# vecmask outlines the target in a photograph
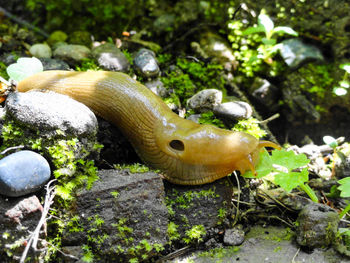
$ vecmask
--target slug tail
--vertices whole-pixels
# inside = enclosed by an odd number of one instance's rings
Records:
[[[261,142],[260,140],[257,147],[260,149],[265,147],[269,147],[280,150],[282,149],[282,147],[278,145],[277,144],[270,141],[268,141],[262,140]]]

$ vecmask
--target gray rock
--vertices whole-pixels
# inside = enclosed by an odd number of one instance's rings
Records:
[[[32,56],[39,58],[51,58],[52,54],[52,51],[50,47],[46,44],[35,44],[30,47],[29,52],[30,52]]]
[[[137,72],[146,78],[157,77],[160,71],[156,58],[155,53],[148,49],[142,48],[135,54],[134,61],[134,65]]]
[[[4,158],[0,160],[0,194],[7,196],[16,197],[22,196],[31,193],[38,191],[49,179],[51,174],[50,166],[44,157],[32,151],[24,150],[11,154]]]
[[[214,89],[206,89],[197,93],[189,99],[187,101],[187,107],[196,111],[197,112],[204,112],[210,110],[211,110],[222,101],[222,93],[220,90]]]
[[[114,45],[110,43],[106,43],[96,47],[92,50],[92,54],[93,56],[97,61],[99,66],[106,70],[115,71],[127,72],[130,68],[130,64],[123,52]]]
[[[251,107],[248,103],[240,101],[236,101],[234,102],[228,102],[216,105],[213,109],[213,113],[217,116],[227,121],[232,121],[244,119],[247,119],[251,117],[253,111]]]
[[[244,241],[245,232],[241,229],[235,228],[232,229],[229,229],[225,230],[224,238],[223,241],[225,245],[233,246],[237,246],[241,245]]]
[[[164,86],[163,82],[158,78],[157,79],[146,82],[144,85],[148,88],[154,93],[159,96],[163,98],[165,98],[169,96],[169,92]]]
[[[75,234],[71,233],[64,235],[63,246],[67,245],[74,246],[83,244],[89,235],[89,240],[94,239],[99,240],[100,237],[104,237],[103,241],[99,243],[95,243],[93,247],[93,252],[96,259],[100,258],[101,262],[128,262],[128,259],[137,257],[140,259],[142,255],[147,256],[155,255],[158,253],[154,247],[154,244],[165,245],[167,241],[168,211],[165,205],[164,191],[162,179],[156,174],[151,172],[145,173],[131,173],[127,170],[103,170],[99,172],[100,180],[94,183],[93,187],[89,190],[80,191],[77,195],[76,209],[76,213],[80,218],[79,223],[86,231]],[[100,219],[102,223],[99,226],[94,223],[96,218]],[[146,251],[142,248],[148,244],[152,247]],[[132,252],[132,248],[138,247],[143,247],[138,251]]]
[[[323,61],[324,57],[318,48],[312,45],[307,44],[303,43],[300,39],[293,38],[286,40],[282,41],[282,45],[280,51],[282,57],[288,66],[294,69],[299,68],[303,64],[312,61]]]
[[[47,92],[31,91],[33,92],[19,93],[13,93],[8,96],[6,103],[6,110],[8,115],[21,123],[31,127],[36,130],[40,130],[41,135],[47,135],[54,134],[58,129],[64,132],[78,136],[86,136],[95,135],[97,132],[97,119],[91,110],[83,104],[72,99],[67,96],[51,92]]]
[[[268,80],[257,77],[258,78],[255,78],[250,90],[251,95],[257,100],[260,104],[269,109],[269,111],[273,111],[276,107],[278,104],[278,95],[279,91],[276,86],[275,86],[268,81]]]
[[[195,121],[193,122],[199,123],[199,120],[201,116],[201,114],[193,114],[189,116],[186,118],[189,120]]]
[[[297,236],[296,240],[299,245],[309,247],[309,248],[326,247],[333,243],[335,240],[338,227],[339,219],[338,213],[333,209],[326,205],[313,203],[304,207],[299,214],[297,221],[298,223],[297,231],[296,232]]]
[[[49,70],[68,70],[70,69],[69,65],[65,62],[59,59],[44,58],[40,58],[41,63],[42,61],[44,71]]]
[[[36,227],[41,216],[43,208],[39,200],[35,195],[25,198],[6,198],[0,195],[0,254],[1,262],[18,262],[18,258],[22,255],[23,249],[22,243]],[[30,252],[28,256],[34,260],[33,254]]]
[[[90,49],[85,46],[81,45],[67,44],[63,45],[60,45],[54,50],[53,55],[56,58],[61,59],[65,61],[70,65],[73,66],[77,64],[82,62],[83,59],[89,58],[89,57],[91,53]]]

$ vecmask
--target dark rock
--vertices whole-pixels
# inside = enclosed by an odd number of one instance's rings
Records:
[[[35,195],[27,198],[10,198],[8,199],[0,196],[0,253],[1,262],[17,262],[23,251],[24,247],[24,240],[27,239],[30,232],[34,231],[40,219],[43,208],[38,198]],[[29,256],[32,256],[30,252]]]
[[[16,120],[23,124],[30,126],[35,130],[40,130],[41,134],[53,134],[58,129],[62,131],[76,136],[87,135],[95,135],[97,132],[97,119],[91,110],[83,104],[72,99],[67,96],[51,92],[45,92],[31,91],[33,92],[19,93],[13,93],[9,95],[6,101],[6,106],[7,114]]]
[[[7,66],[11,64],[17,63],[16,62],[19,56],[20,57],[24,57],[27,55],[17,54],[13,52],[10,53],[5,53],[1,55],[0,60],[3,63]]]
[[[232,228],[234,229],[226,229],[225,232],[223,241],[225,245],[233,246],[237,246],[241,245],[244,241],[245,233],[242,229],[236,228]]]
[[[268,111],[273,111],[276,107],[278,99],[278,95],[279,91],[278,91],[277,87],[270,83],[268,80],[257,77],[258,78],[255,78],[250,90],[251,95],[263,106],[269,109]]]
[[[134,60],[134,64],[136,71],[140,73],[143,77],[149,78],[158,76],[158,75],[160,71],[156,58],[155,53],[149,49],[141,48],[135,55]]]
[[[288,66],[294,69],[298,68],[304,64],[311,61],[323,61],[324,59],[322,54],[318,48],[314,46],[304,43],[299,39],[292,38],[287,40],[282,41],[282,45],[280,49],[281,55]]]
[[[70,69],[69,65],[65,62],[61,60],[57,59],[45,58],[40,58],[38,59],[42,62],[44,71],[47,70],[68,70]]]
[[[99,66],[106,70],[115,71],[127,72],[130,68],[130,64],[123,52],[118,48],[114,45],[110,43],[106,43],[96,47],[92,50],[92,54],[95,59],[97,60]]]
[[[61,45],[56,48],[53,53],[53,56],[56,58],[61,59],[68,63],[71,66],[75,66],[75,65],[80,63],[85,59],[89,58],[91,53],[90,49],[85,46],[81,45],[67,44],[63,45]]]
[[[51,58],[52,54],[52,51],[50,47],[46,44],[35,44],[30,47],[29,52],[30,52],[32,56],[39,58]]]
[[[299,245],[304,246],[311,248],[322,247],[326,247],[333,243],[335,239],[338,227],[339,219],[338,213],[333,209],[328,206],[321,204],[312,203],[304,207],[299,214],[297,221],[298,223],[297,232],[296,230],[297,237],[296,239]]]
[[[8,156],[0,160],[0,194],[7,196],[17,197],[32,193],[38,190],[49,180],[51,173],[50,167],[48,163],[45,158],[38,154],[34,152],[25,150],[11,154]]]
[[[166,244],[167,239],[168,212],[165,204],[163,182],[157,174],[150,172],[141,174],[137,173],[133,174],[126,170],[103,170],[99,172],[100,180],[96,182],[90,190],[85,190],[81,191],[77,194],[76,213],[80,217],[79,224],[84,228],[84,232],[74,234],[64,235],[63,246],[74,246],[81,245],[89,236],[89,240],[99,240],[99,242],[94,243],[93,250],[96,260],[99,258],[104,262],[126,262],[131,258],[149,257],[158,253],[157,248]]]
[[[212,183],[198,186],[186,186],[176,185],[166,182],[165,185],[167,204],[173,212],[171,215],[170,221],[174,222],[178,227],[178,231],[182,237],[186,237],[185,232],[194,226],[203,225],[206,231],[214,227],[218,227],[222,225],[225,218],[228,214],[229,209],[232,196],[232,188],[227,178],[223,178]]]
[[[148,88],[154,93],[159,96],[163,98],[165,98],[169,96],[169,92],[164,86],[163,82],[159,79],[154,79],[156,80],[149,81],[144,84],[147,88]]]
[[[248,103],[240,101],[236,101],[234,102],[228,102],[216,105],[213,108],[213,113],[217,116],[227,121],[234,121],[238,120],[247,119],[251,117],[253,111],[251,107]]]
[[[197,93],[187,100],[187,107],[196,111],[197,112],[204,112],[210,110],[211,110],[222,101],[222,93],[220,90],[214,89],[206,89]]]

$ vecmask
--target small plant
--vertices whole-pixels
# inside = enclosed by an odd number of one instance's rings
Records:
[[[204,235],[205,237],[206,231],[203,225],[195,225],[190,229],[186,231],[186,237],[183,238],[184,242],[187,244],[193,243],[195,242],[199,242],[203,241],[203,239]]]
[[[340,64],[339,68],[344,70],[345,72],[341,81],[338,82],[339,86],[333,88],[333,93],[338,96],[342,96],[346,95],[350,86],[349,73],[350,75],[350,63]]]
[[[280,44],[277,44],[277,40],[273,37],[278,34],[286,34],[294,36],[298,36],[298,33],[291,28],[290,27],[282,26],[275,27],[273,22],[269,16],[263,13],[258,16],[258,26],[250,27],[243,31],[243,35],[246,35],[259,33],[263,33],[266,35],[261,39],[261,43],[258,48],[258,54],[249,58],[253,61],[256,60],[261,59],[268,64],[271,65],[273,61],[272,58],[277,52],[280,48]]]
[[[265,136],[266,134],[266,132],[262,129],[259,126],[259,122],[257,119],[253,118],[250,118],[246,120],[241,120],[231,129],[234,131],[242,131],[252,135],[258,139]]]
[[[274,184],[278,185],[288,192],[295,188],[299,188],[303,190],[310,197],[312,201],[317,202],[319,201],[315,193],[306,183],[309,180],[308,175],[308,171],[305,166],[310,162],[304,154],[300,154],[296,155],[293,151],[279,150],[273,150],[271,157],[266,150],[263,151],[261,151],[258,165],[256,167],[257,174],[257,178],[261,178],[270,174],[273,179],[271,180]],[[251,171],[249,171],[242,175],[247,178],[256,178]]]

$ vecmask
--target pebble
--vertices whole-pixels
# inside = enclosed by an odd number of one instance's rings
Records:
[[[248,103],[240,101],[236,101],[234,102],[228,102],[220,104],[214,106],[213,111],[214,114],[219,117],[223,119],[228,121],[232,121],[244,119],[247,119],[251,117],[253,112],[252,108]]]
[[[65,62],[59,59],[43,58],[38,59],[42,62],[44,71],[49,70],[68,70],[70,69],[69,65]]]
[[[206,89],[197,93],[189,99],[188,99],[187,103],[187,107],[194,110],[195,111],[200,113],[206,111],[211,110],[222,101],[223,96],[221,91],[216,89]]]
[[[81,45],[67,44],[63,45],[60,45],[54,50],[53,55],[56,58],[66,61],[69,65],[73,66],[77,64],[83,62],[81,61],[89,57],[91,52],[90,49],[85,46]]]
[[[158,78],[157,79],[149,81],[145,83],[145,86],[149,89],[154,93],[159,96],[163,98],[165,98],[169,96],[169,92],[164,86],[163,82]]]
[[[14,153],[0,160],[0,194],[7,196],[14,197],[22,196],[27,194],[32,193],[40,189],[49,179],[51,174],[50,167],[48,163],[45,158],[34,152],[26,150]]]
[[[11,93],[6,100],[6,105],[7,115],[19,122],[31,128],[31,129],[40,131],[42,135],[50,136],[55,134],[58,129],[64,132],[68,135],[81,136],[87,135],[89,136],[97,133],[97,120],[94,114],[87,106],[72,99],[67,96],[51,92],[30,91],[32,92],[20,93]]]
[[[51,58],[52,54],[52,51],[50,47],[46,44],[42,44],[38,43],[40,44],[35,44],[30,47],[29,52],[30,52],[32,56],[39,58]]]
[[[268,80],[257,77],[258,78],[255,78],[250,90],[251,95],[262,105],[266,107],[271,111],[272,111],[274,107],[276,110],[276,105],[278,105],[279,93],[279,91],[277,87],[269,82]]]
[[[232,228],[234,229],[229,229],[225,230],[224,238],[223,241],[225,245],[233,246],[237,246],[241,245],[244,241],[245,237],[245,233],[243,230],[236,228]]]
[[[293,38],[282,41],[282,45],[280,51],[282,57],[287,65],[292,68],[297,69],[305,63],[312,61],[323,61],[324,58],[320,50],[315,46],[303,43],[300,39]]]
[[[134,60],[134,64],[136,71],[144,77],[149,78],[158,76],[158,75],[160,71],[156,58],[155,53],[149,49],[141,48],[135,55]]]
[[[108,70],[113,71],[128,72],[129,68],[130,68],[130,64],[123,52],[118,48],[114,45],[110,43],[106,43],[93,48],[92,53],[93,57],[97,60],[98,65],[102,68]]]

